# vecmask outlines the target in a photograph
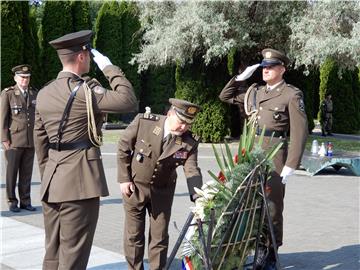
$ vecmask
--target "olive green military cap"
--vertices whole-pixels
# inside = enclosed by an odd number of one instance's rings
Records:
[[[90,30],[84,30],[76,32],[68,34],[67,34],[61,37],[51,41],[49,43],[52,47],[56,49],[58,54],[61,55],[65,55],[75,53],[83,50],[87,50],[90,49],[90,41],[93,34],[94,33]]]
[[[262,50],[263,59],[261,63],[261,66],[264,67],[277,65],[281,65],[286,66],[288,65],[290,61],[288,57],[283,53],[277,50],[269,48],[265,48],[267,49]]]
[[[172,98],[170,98],[169,101],[176,114],[180,120],[184,121],[189,124],[192,124],[195,119],[196,114],[201,110],[200,106],[184,100]]]
[[[23,65],[19,65],[12,68],[12,72],[16,75],[19,75],[25,77],[31,76],[31,66],[26,64],[21,64]]]

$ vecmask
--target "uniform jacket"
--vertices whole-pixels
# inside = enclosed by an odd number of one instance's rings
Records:
[[[49,148],[49,143],[55,142],[60,120],[62,116],[71,91],[78,83],[78,76],[69,72],[60,72],[55,80],[48,84],[38,93],[34,135],[36,151],[42,179],[41,188],[41,199],[50,202],[60,202],[85,199],[108,195],[108,191],[99,147],[84,149],[57,151]],[[88,82],[93,92],[93,108],[99,133],[104,113],[117,113],[135,111],[137,107],[137,103],[131,83],[127,80],[121,70],[115,66],[108,66],[103,71],[108,80],[113,91],[106,90],[92,80]],[[88,139],[88,125],[84,86],[81,86],[74,99],[63,133],[61,143],[73,142]]]
[[[1,141],[10,141],[12,147],[34,147],[33,136],[34,120],[37,92],[30,87],[29,86],[27,103],[21,91],[17,85],[11,87],[4,89],[1,94],[1,110],[0,115],[1,137]]]
[[[266,91],[266,86],[260,86],[253,84],[249,89],[250,92],[248,102],[250,104],[244,104],[245,91],[241,90],[242,82],[237,82],[234,77],[229,81],[220,94],[220,99],[225,102],[242,106],[248,106],[249,111],[253,105],[258,110],[257,125],[261,128],[265,127],[266,129],[276,131],[290,132],[290,144],[286,154],[284,150],[285,158],[285,165],[295,169],[299,166],[304,149],[308,132],[307,121],[303,99],[303,95],[302,91],[289,84],[283,83],[270,91]]]
[[[164,134],[164,124],[166,116],[155,115],[151,114],[149,118],[145,118],[143,114],[139,114],[123,133],[119,141],[118,148],[118,182],[122,183],[125,182],[133,181],[137,189],[150,189],[152,209],[154,215],[164,207],[171,207],[175,188],[177,175],[176,170],[177,166],[183,166],[190,195],[195,194],[194,187],[200,188],[202,184],[202,176],[197,163],[198,147],[198,141],[193,136],[190,131],[185,132],[182,136],[174,136],[162,153],[162,142]],[[136,190],[130,197],[129,203],[135,205],[141,204],[144,199]]]

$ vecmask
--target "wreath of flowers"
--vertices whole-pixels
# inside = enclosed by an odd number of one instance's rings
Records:
[[[281,148],[282,143],[275,144],[268,150],[262,149],[264,134],[257,136],[254,124],[245,122],[243,132],[240,139],[237,154],[233,155],[228,144],[224,143],[224,149],[220,144],[220,151],[212,144],[215,157],[220,170],[217,175],[210,171],[207,171],[213,179],[203,185],[201,189],[195,189],[199,196],[191,210],[195,215],[193,221],[202,223],[201,235],[207,235],[212,212],[215,212],[214,218],[215,224],[211,234],[210,254],[205,254],[204,243],[199,236],[199,228],[195,226],[190,226],[187,232],[182,254],[185,262],[183,269],[204,269],[206,255],[210,257],[212,269],[242,269],[247,257],[254,251],[256,235],[259,230],[262,203],[261,188],[259,178],[267,179],[273,167],[272,160],[276,153]],[[265,127],[261,130],[265,131]]]

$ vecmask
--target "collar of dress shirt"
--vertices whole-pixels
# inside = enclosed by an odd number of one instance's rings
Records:
[[[266,89],[269,91],[273,90],[274,89],[278,86],[284,82],[284,80],[281,80],[281,81],[275,84],[270,86],[271,85],[266,85]]]
[[[163,140],[170,132],[168,120],[168,118],[166,118],[164,124],[164,133]]]

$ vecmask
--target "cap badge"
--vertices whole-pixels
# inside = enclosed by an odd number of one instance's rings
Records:
[[[265,58],[271,58],[272,57],[272,53],[269,51],[265,53]]]
[[[28,67],[27,66],[23,66],[25,67],[22,67],[22,71],[28,71]]]
[[[191,115],[194,115],[196,113],[197,109],[198,108],[194,107],[191,106],[187,108],[187,113]]]

